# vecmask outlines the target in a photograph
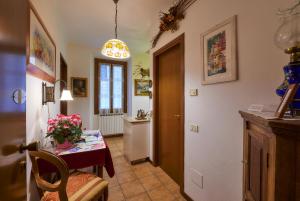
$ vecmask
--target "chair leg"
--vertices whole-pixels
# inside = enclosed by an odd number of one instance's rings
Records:
[[[103,191],[103,193],[99,199],[97,200],[100,201],[108,201],[108,187],[106,187]]]
[[[106,201],[108,200],[108,185],[104,190],[103,196],[103,200]]]

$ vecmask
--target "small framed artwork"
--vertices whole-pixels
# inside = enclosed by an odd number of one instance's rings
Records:
[[[293,100],[298,88],[299,88],[299,84],[290,84],[280,104],[279,105],[275,114],[276,117],[280,118],[284,117],[285,112],[286,112],[289,105]]]
[[[55,82],[56,72],[56,48],[55,44],[53,40],[42,21],[35,8],[30,4],[30,19],[29,38],[29,42],[27,58],[27,72],[32,75],[43,80],[53,83]]]
[[[236,29],[237,17],[236,15],[232,17],[217,25],[201,35],[201,50],[202,72],[203,73],[202,80],[202,84],[213,84],[223,82],[227,82],[237,80],[237,43],[236,45],[237,38]]]
[[[149,80],[135,79],[135,96],[149,96],[149,90],[151,87],[150,88],[150,83],[153,83]]]
[[[88,79],[87,78],[73,77],[71,77],[71,81],[72,93],[74,97],[87,97],[88,95],[88,81],[87,83]]]

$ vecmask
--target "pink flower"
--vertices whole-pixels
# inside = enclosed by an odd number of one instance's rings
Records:
[[[69,125],[65,124],[64,123],[63,128],[66,129],[70,128]]]
[[[49,119],[48,121],[48,125],[55,126],[57,126],[58,122],[58,120],[56,119]]]
[[[53,126],[49,126],[48,129],[48,133],[52,133],[55,129]]]
[[[74,119],[81,120],[81,118],[79,114],[72,114],[71,117],[71,119]]]
[[[67,117],[65,115],[61,114],[57,114],[57,118]]]

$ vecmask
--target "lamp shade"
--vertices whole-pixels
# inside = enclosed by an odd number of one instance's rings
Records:
[[[71,94],[70,90],[65,90],[65,88],[62,92],[62,94],[60,100],[63,101],[72,101],[73,99],[72,95]]]
[[[281,24],[278,28],[275,34],[274,40],[277,47],[284,50],[289,48],[296,47],[300,47],[300,13],[295,13],[297,14],[292,14],[282,17],[281,18]]]
[[[105,56],[112,58],[119,59],[125,59],[130,57],[130,54],[129,49],[125,42],[122,41],[118,39],[111,39],[107,41],[103,46],[101,53]]]

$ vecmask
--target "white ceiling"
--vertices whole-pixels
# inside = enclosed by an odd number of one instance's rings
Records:
[[[101,47],[105,41],[114,37],[114,22],[115,6],[113,0],[61,0],[59,3],[59,11],[61,14],[62,23],[64,24],[67,42],[78,44],[94,48]],[[144,52],[149,49],[152,36],[150,35],[149,30],[154,20],[158,20],[158,12],[172,3],[172,0],[119,0],[118,8],[118,38],[126,42],[132,52]]]

